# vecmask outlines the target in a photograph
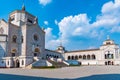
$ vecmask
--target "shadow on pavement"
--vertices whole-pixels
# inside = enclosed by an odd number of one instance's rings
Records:
[[[0,74],[0,80],[61,80],[59,79],[54,78],[50,78],[38,77],[26,76],[18,75],[6,74]]]
[[[75,79],[73,80],[120,80],[120,74],[103,74],[99,75],[94,75],[86,77],[83,77]]]
[[[26,76],[18,75],[4,74],[0,74],[0,80],[120,80],[120,74],[106,74],[98,75],[94,75],[86,77],[82,77],[74,79],[66,79],[68,78],[64,79],[51,78],[39,77]]]

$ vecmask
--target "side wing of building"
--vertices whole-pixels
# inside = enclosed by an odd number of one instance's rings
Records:
[[[82,50],[73,51],[69,51],[65,53],[65,60],[75,60],[79,61],[82,65],[120,65],[120,56],[119,45],[114,43],[114,41],[109,39],[105,40],[101,46],[99,47],[101,48],[96,49]]]
[[[93,65],[98,64],[98,61],[101,60],[100,50],[98,49],[91,49],[89,50],[82,50],[74,51],[70,51],[65,53],[65,60],[75,60],[79,61],[82,65],[90,65],[88,64]]]
[[[8,46],[7,47],[8,43],[8,25],[6,21],[2,19],[1,21],[0,19],[0,67],[4,67],[5,65],[5,61],[4,56],[5,58],[8,52],[8,48],[7,50]]]

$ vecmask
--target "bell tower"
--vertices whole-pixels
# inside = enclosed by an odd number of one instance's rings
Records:
[[[37,24],[38,22],[37,17],[34,16],[27,12],[24,4],[23,3],[22,8],[21,10],[16,10],[12,12],[9,16],[9,23],[11,23],[15,25],[20,26],[24,24],[28,25]]]

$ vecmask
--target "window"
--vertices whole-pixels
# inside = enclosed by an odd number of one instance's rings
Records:
[[[8,64],[9,66],[9,62],[8,60]]]
[[[114,57],[112,53],[111,56],[112,60]]]
[[[113,59],[113,57],[114,59],[113,54],[105,54],[105,59]]]
[[[10,17],[10,20],[13,21],[15,20],[15,15],[14,15]]]
[[[80,54],[79,56],[80,60],[82,57]]]
[[[86,55],[83,55],[83,59],[85,60],[86,59]]]
[[[12,42],[16,43],[17,41],[17,36],[15,35],[13,35],[12,40]]]
[[[68,56],[68,60],[72,59],[70,58],[72,57]]]
[[[15,57],[15,53],[12,53],[12,57]]]
[[[24,60],[22,60],[22,65],[24,65]]]
[[[105,59],[107,59],[107,55],[105,53]]]
[[[12,58],[13,57],[16,55],[14,54],[18,52],[17,51],[16,49],[12,49],[11,54]]]
[[[37,55],[37,53],[34,53],[34,57],[38,56]]]
[[[110,42],[106,42],[107,45],[112,43],[110,43]]]
[[[113,59],[114,57],[113,53],[112,55],[110,51],[108,51],[106,55],[105,53],[105,59]]]
[[[1,61],[2,65],[4,62],[5,61]]]
[[[0,34],[3,34],[4,30],[1,26],[0,30]]]
[[[39,48],[35,48],[34,52],[39,53],[40,52]]]
[[[23,36],[21,36],[21,41],[23,44]]]
[[[33,23],[32,20],[28,19],[27,18],[27,22],[32,23]]]
[[[87,59],[90,60],[90,55],[87,55]]]
[[[72,56],[72,60],[74,60],[74,56]]]
[[[38,41],[39,38],[38,35],[35,34],[33,37],[35,41]]]
[[[76,60],[78,60],[78,56],[76,54],[75,59]]]
[[[56,58],[56,56],[53,57]]]
[[[96,59],[95,55],[93,53],[92,58],[92,59]]]

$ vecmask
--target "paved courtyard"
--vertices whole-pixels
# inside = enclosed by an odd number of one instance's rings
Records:
[[[24,79],[35,80],[57,80],[66,79],[70,80],[68,79],[74,80],[72,79],[77,80],[107,80],[105,79],[114,80],[120,80],[120,66],[82,66],[80,67],[69,67],[54,69],[23,69],[19,68],[18,70],[18,68],[6,69],[0,69],[0,80],[20,80]]]

